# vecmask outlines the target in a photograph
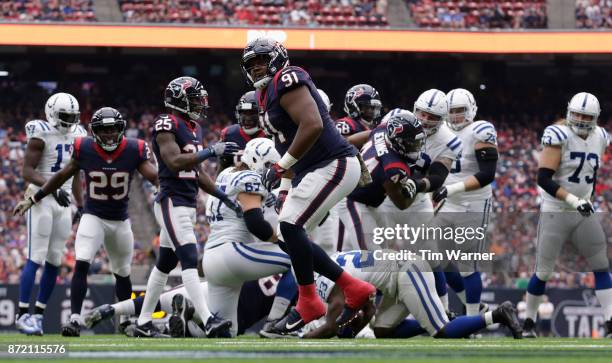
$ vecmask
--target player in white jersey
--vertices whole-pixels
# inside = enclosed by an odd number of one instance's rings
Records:
[[[82,198],[79,178],[69,178],[61,188],[32,207],[27,215],[28,241],[28,258],[20,279],[19,312],[16,321],[17,328],[21,333],[43,335],[42,322],[44,310],[54,288],[62,258],[64,245],[70,234],[72,225],[70,205],[70,193],[74,195],[78,210],[77,219],[82,211]],[[25,194],[26,198],[35,194],[50,177],[65,166],[71,158],[73,141],[76,137],[87,136],[86,130],[79,124],[79,104],[72,95],[65,93],[56,93],[49,98],[45,105],[46,120],[34,120],[27,123],[25,129],[28,140],[23,171],[23,178],[29,185]],[[44,268],[40,281],[40,287],[33,316],[29,314],[29,304],[37,270],[44,262]]]
[[[491,184],[494,180],[498,158],[497,143],[497,136],[495,128],[489,121],[474,121],[477,110],[475,99],[469,91],[464,89],[455,89],[448,92],[447,99],[449,107],[448,125],[462,141],[463,147],[461,155],[456,159],[443,187],[433,193],[433,201],[440,204],[435,224],[438,226],[460,228],[482,228],[485,232],[488,224],[492,193]],[[477,264],[472,261],[464,261],[456,266],[460,274],[453,270],[446,269],[448,281],[466,306],[467,315],[479,315],[482,283]],[[455,248],[459,246],[463,252],[482,252],[484,239],[476,239],[457,245],[452,241],[444,248]],[[451,283],[461,279],[464,284]],[[443,297],[443,301],[447,301],[447,297]],[[458,276],[448,276],[453,273]]]
[[[524,327],[526,337],[535,337],[534,329],[538,307],[544,294],[546,282],[553,273],[557,258],[565,242],[570,240],[577,250],[586,260],[594,273],[595,281],[595,292],[604,312],[606,336],[612,339],[612,280],[610,276],[606,235],[590,201],[595,191],[597,172],[610,142],[609,136],[604,128],[597,126],[597,120],[601,111],[598,99],[590,93],[582,92],[573,96],[568,105],[565,123],[558,123],[547,127],[542,137],[543,150],[540,155],[537,181],[542,199],[536,249],[536,265],[527,290],[527,316]]]
[[[237,335],[237,307],[240,289],[244,282],[289,271],[291,267],[291,261],[288,255],[278,246],[276,234],[269,222],[264,219],[262,208],[268,192],[262,185],[261,174],[266,168],[280,160],[280,154],[276,151],[273,140],[262,138],[257,138],[248,142],[241,159],[241,165],[235,168],[227,168],[217,177],[216,185],[232,199],[240,204],[244,212],[242,218],[237,217],[235,211],[228,208],[219,200],[211,196],[207,206],[207,217],[210,224],[210,232],[202,261],[204,274],[208,281],[208,304],[211,312],[231,321],[232,325],[230,331],[232,337]]]
[[[425,333],[437,338],[458,338],[465,337],[496,322],[509,328],[515,338],[521,338],[521,328],[514,308],[510,302],[504,302],[496,310],[477,316],[460,316],[450,322],[435,291],[433,274],[426,262],[417,258],[402,263],[387,257],[397,253],[391,250],[361,251],[356,250],[334,254],[332,257],[337,263],[355,276],[374,285],[382,299],[376,312],[373,330],[377,338],[407,338]],[[334,286],[333,282],[322,276],[317,276],[316,281],[317,291],[324,300],[328,302],[328,312],[323,325],[305,334],[303,338],[328,338],[338,335],[344,337],[354,337],[369,320],[369,309],[364,310],[365,320],[340,328],[335,322],[343,303],[342,291]],[[406,319],[410,313],[415,319]]]

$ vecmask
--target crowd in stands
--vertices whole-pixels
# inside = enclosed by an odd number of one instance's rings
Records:
[[[168,1],[156,0],[120,0],[120,5],[125,21],[141,23],[192,23],[216,25],[268,25],[291,26],[386,26],[387,0],[271,0],[172,0]]]
[[[474,30],[493,29],[534,29],[547,27],[546,2],[542,0],[508,1],[468,0],[447,1],[434,0],[407,0],[414,21],[417,26],[423,28],[462,29]]]
[[[576,17],[576,28],[583,29],[612,28],[612,0],[576,0],[576,9],[575,13]]]
[[[94,11],[93,0],[0,0],[0,21],[60,21],[83,22],[97,21]]]

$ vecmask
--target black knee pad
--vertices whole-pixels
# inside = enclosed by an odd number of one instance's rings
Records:
[[[90,265],[90,263],[83,261],[77,260],[75,264],[75,268],[74,273],[76,275],[82,276],[86,276],[88,273]]]
[[[197,262],[198,254],[196,244],[190,243],[185,245],[181,246],[176,249],[176,254],[178,258],[181,263],[182,270],[192,269],[193,268],[197,268]]]
[[[161,272],[167,274],[175,268],[178,264],[178,260],[177,256],[174,251],[170,248],[160,247],[159,257],[156,263],[156,268]]]
[[[303,236],[307,236],[305,231],[303,227],[299,226],[286,222],[280,222],[280,229],[283,236],[285,240],[289,240],[303,235]]]

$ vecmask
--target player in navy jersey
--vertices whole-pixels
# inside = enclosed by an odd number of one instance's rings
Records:
[[[258,110],[258,106],[254,91],[247,91],[240,99],[236,107],[235,116],[238,124],[231,125],[223,129],[221,133],[221,141],[226,142],[235,142],[243,151],[248,141],[255,138],[266,137],[265,132],[259,127]],[[234,164],[234,158],[224,157],[220,157],[220,171]]]
[[[415,167],[426,136],[420,123],[410,112],[390,117],[387,122],[373,129],[367,142],[362,149],[361,154],[372,177],[372,183],[366,186],[355,189],[339,207],[339,214],[346,229],[343,249],[350,249],[373,250],[375,245],[368,244],[373,242],[373,231],[376,227],[384,225],[384,219],[378,208],[388,196],[395,206],[401,210],[408,208],[414,199],[412,195],[406,196],[405,183],[412,174],[411,168]]]
[[[361,167],[354,148],[339,134],[317,89],[307,72],[298,67],[290,66],[287,51],[283,45],[269,38],[260,38],[248,43],[244,50],[241,67],[248,83],[256,88],[259,105],[260,124],[268,135],[273,137],[277,149],[282,156],[281,160],[268,168],[264,174],[264,184],[269,190],[278,185],[286,171],[291,171],[294,175],[292,181],[284,180],[280,189],[289,190],[279,216],[279,229],[286,244],[281,243],[290,256],[299,286],[299,298],[296,308],[274,326],[280,333],[293,331],[325,314],[325,306],[317,295],[314,283],[313,268],[339,285],[344,290],[347,308],[339,319],[344,324],[356,314],[356,310],[368,301],[376,289],[370,284],[354,278],[344,271],[329,258],[321,248],[310,241],[307,234],[322,221],[329,209],[347,195],[357,186],[361,176]]]
[[[130,277],[130,267],[133,250],[133,238],[128,213],[129,188],[132,176],[136,170],[156,186],[158,182],[155,166],[149,161],[150,153],[147,144],[142,140],[124,138],[126,123],[122,116],[115,108],[103,107],[95,112],[90,123],[90,127],[93,137],[81,137],[74,141],[72,158],[66,166],[52,176],[31,199],[26,200],[19,212],[23,213],[28,208],[62,186],[64,182],[83,169],[86,180],[87,190],[83,215],[77,233],[75,244],[76,263],[71,284],[71,314],[69,322],[62,327],[62,336],[79,336],[82,323],[80,315],[82,306],[87,290],[87,276],[90,264],[103,242],[110,261],[110,269],[116,278],[116,295],[120,301],[129,298],[132,291]]]
[[[198,122],[208,107],[208,94],[203,85],[194,77],[179,77],[169,83],[164,93],[164,102],[170,114],[160,114],[154,122],[153,139],[153,150],[158,161],[158,173],[160,181],[160,191],[155,199],[154,210],[157,222],[161,226],[160,241],[160,250],[157,262],[150,275],[147,286],[147,292],[135,331],[135,337],[153,337],[160,336],[160,332],[152,323],[151,315],[167,281],[168,273],[175,268],[180,260],[182,271],[182,279],[196,312],[205,326],[207,336],[211,337],[229,334],[230,321],[220,319],[208,311],[197,272],[197,258],[198,254],[194,229],[196,217],[196,201],[199,188],[219,199],[240,215],[242,209],[228,198],[226,194],[216,188],[213,181],[201,168],[200,163],[209,157],[218,156],[233,156],[240,148],[233,142],[221,142],[203,149],[201,128]]]
[[[377,90],[368,84],[358,84],[350,88],[345,95],[344,110],[348,115],[335,121],[337,130],[345,137],[352,135],[359,132],[369,130],[377,125],[379,120],[382,107],[380,96]]]

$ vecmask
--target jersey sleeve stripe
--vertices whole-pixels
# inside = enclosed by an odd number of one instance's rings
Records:
[[[562,142],[560,141],[564,140],[558,132],[551,126],[547,128],[549,130],[553,132],[557,137],[559,142]]]
[[[79,137],[75,139],[74,144],[74,152],[77,159],[79,158],[80,154],[80,147],[82,139],[83,138]]]
[[[489,129],[493,129],[495,128],[491,125],[487,125],[484,127],[479,128],[476,132],[478,134],[485,130]]]
[[[384,170],[387,171],[387,170],[395,168],[404,170],[405,171],[408,173],[410,173],[410,171],[407,166],[403,163],[399,162],[392,162],[394,163],[390,163],[384,166]]]
[[[50,129],[48,125],[43,121],[39,121],[39,122],[41,126],[42,130],[47,131],[51,130]]]
[[[139,155],[142,159],[143,155],[144,145],[144,141],[139,139],[138,142]]]
[[[47,129],[44,126],[43,122],[41,121],[36,121],[36,124],[39,125],[42,131],[44,131]]]
[[[602,134],[603,137],[605,141],[608,141],[608,134],[606,130],[602,127],[600,127]]]
[[[492,124],[491,126],[491,123],[484,121],[481,125],[475,126],[477,127],[473,130],[477,132],[475,133],[478,133],[483,130],[489,128],[494,128]]]
[[[567,135],[562,129],[557,126],[553,125],[549,127],[554,128],[552,129],[556,130],[563,135],[564,139],[567,139],[568,136]]]
[[[455,144],[455,143],[460,142],[459,138],[457,137],[455,137],[448,143],[447,144],[448,147],[453,147],[451,146]]]

